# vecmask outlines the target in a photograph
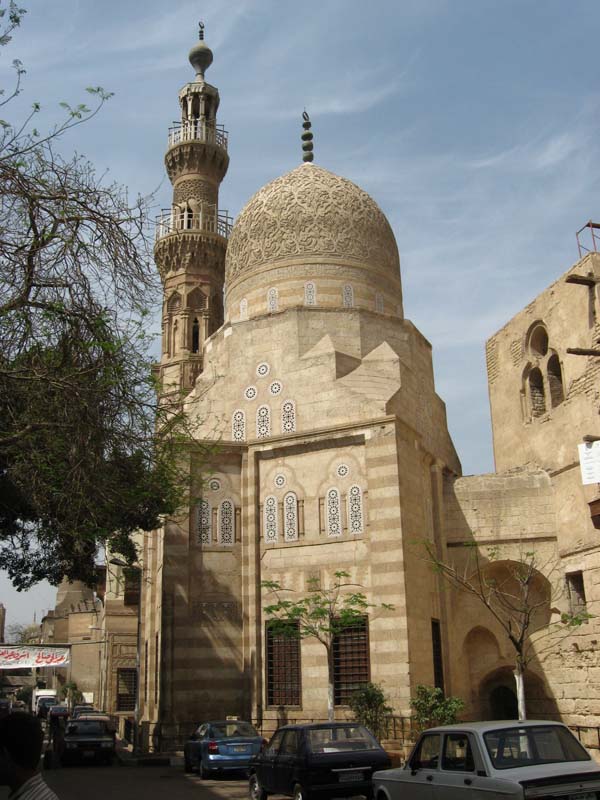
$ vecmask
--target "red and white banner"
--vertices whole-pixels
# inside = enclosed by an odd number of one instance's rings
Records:
[[[70,660],[70,648],[65,646],[21,645],[8,645],[0,644],[0,669],[31,668],[56,667],[67,665]]]

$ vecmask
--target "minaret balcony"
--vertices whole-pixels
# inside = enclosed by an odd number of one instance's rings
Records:
[[[199,211],[172,209],[163,210],[156,218],[156,229],[155,236],[156,242],[172,234],[200,233],[209,234],[215,234],[226,239],[229,235],[233,223],[233,219],[226,210],[218,210],[213,207],[205,208]]]
[[[168,137],[168,147],[170,148],[186,142],[198,142],[216,145],[226,151],[228,147],[228,132],[220,125],[213,125],[204,121],[198,120],[194,120],[182,123],[169,128]]]

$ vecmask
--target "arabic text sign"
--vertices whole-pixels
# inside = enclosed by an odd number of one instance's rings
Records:
[[[0,669],[57,667],[67,665],[70,660],[70,647],[39,646],[33,645],[28,646],[22,645],[0,645]]]
[[[598,483],[600,483],[600,441],[589,442],[591,443],[586,442],[578,445],[582,481],[584,485]]]

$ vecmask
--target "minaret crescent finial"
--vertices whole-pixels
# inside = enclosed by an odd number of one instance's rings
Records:
[[[199,23],[199,40],[192,48],[189,54],[189,59],[196,72],[197,77],[196,80],[204,80],[204,75],[206,70],[211,64],[213,60],[213,53],[204,41],[205,25],[202,19]]]
[[[303,132],[301,136],[302,142],[303,160],[306,164],[312,162],[314,158],[313,149],[313,134],[311,131],[311,122],[308,114],[305,109],[303,112]]]

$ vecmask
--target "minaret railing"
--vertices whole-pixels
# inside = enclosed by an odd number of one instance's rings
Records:
[[[195,212],[188,209],[165,209],[157,216],[155,236],[157,241],[173,233],[200,232],[216,234],[224,238],[228,238],[233,223],[233,219],[226,210],[218,211],[212,206]]]
[[[228,144],[228,133],[223,126],[211,124],[201,120],[193,120],[175,125],[169,128],[168,135],[168,146],[172,147],[183,142],[194,141],[213,144],[227,150]]]

